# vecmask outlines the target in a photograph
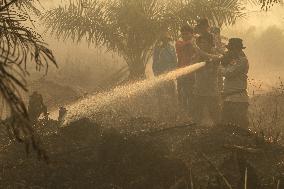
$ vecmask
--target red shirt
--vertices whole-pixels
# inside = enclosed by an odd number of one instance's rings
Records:
[[[191,42],[192,41],[184,41],[180,40],[176,42],[176,50],[178,61],[178,67],[182,67],[193,64],[196,59],[197,55],[197,54]]]

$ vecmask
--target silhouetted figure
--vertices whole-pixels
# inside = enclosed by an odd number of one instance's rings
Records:
[[[36,125],[41,114],[44,114],[45,117],[48,116],[47,111],[47,107],[44,105],[42,95],[38,93],[35,91],[29,98],[28,110],[29,116],[30,119],[33,125]]]
[[[67,114],[67,109],[65,107],[61,107],[60,106],[59,111],[58,121],[60,125],[64,123],[66,114]]]
[[[228,52],[224,56],[222,63],[222,73],[225,78],[224,83],[223,95],[223,99],[222,122],[225,124],[233,124],[244,128],[248,128],[249,124],[248,113],[249,99],[247,91],[247,84],[249,65],[248,60],[243,50],[245,48],[243,45],[242,39],[238,38],[231,38],[227,46]]]

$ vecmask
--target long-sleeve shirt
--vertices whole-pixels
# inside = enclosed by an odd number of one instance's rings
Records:
[[[229,62],[229,64],[224,67],[222,72],[224,77],[225,77],[224,84],[224,88],[223,92],[225,97],[225,101],[240,102],[248,102],[247,85],[247,84],[249,65],[246,55],[242,52],[239,54]]]
[[[184,41],[180,40],[176,42],[176,50],[178,62],[178,67],[182,67],[190,65],[196,62],[197,58],[196,48],[195,50],[194,46],[191,41]]]
[[[155,76],[162,74],[175,69],[177,65],[177,59],[175,50],[174,46],[169,43],[164,46],[157,46],[154,48],[153,57],[153,63],[152,68]]]

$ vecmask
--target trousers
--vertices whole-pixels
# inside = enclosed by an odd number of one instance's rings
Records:
[[[194,101],[194,105],[193,118],[195,123],[200,124],[204,118],[204,112],[207,108],[210,117],[213,123],[213,125],[219,124],[220,122],[220,117],[221,109],[220,98],[217,96],[195,96]]]
[[[228,101],[228,102],[225,101],[223,105],[222,116],[222,123],[225,124],[233,124],[239,126],[243,128],[248,128],[249,124],[248,111],[249,103],[247,102],[232,102]]]
[[[180,109],[190,114],[192,114],[193,108],[194,95],[193,94],[195,80],[194,76],[190,75],[188,76],[184,76],[180,78],[177,79],[177,84],[178,98],[178,102]]]

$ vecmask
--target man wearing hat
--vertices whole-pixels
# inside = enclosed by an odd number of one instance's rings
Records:
[[[208,58],[208,57],[201,54],[201,55],[198,61],[203,63],[203,61],[207,62],[206,66],[202,68],[196,72],[196,77],[194,89],[194,113],[193,117],[195,122],[198,124],[202,124],[204,120],[204,111],[208,110],[210,118],[214,126],[220,122],[220,116],[221,110],[220,99],[219,80],[218,71],[219,65],[216,61],[212,61],[212,58]],[[197,32],[199,36],[196,40],[197,47],[203,51],[212,55],[215,47],[214,36],[210,32],[210,27],[208,19],[199,19],[195,28],[195,32]]]
[[[231,38],[227,46],[228,52],[224,56],[222,63],[222,67],[221,72],[225,78],[224,82],[223,97],[224,102],[223,106],[222,115],[222,122],[225,124],[232,124],[237,125],[244,128],[248,128],[249,124],[248,116],[248,112],[249,100],[247,90],[247,84],[249,65],[248,60],[243,50],[245,48],[243,45],[242,39],[238,38]]]

